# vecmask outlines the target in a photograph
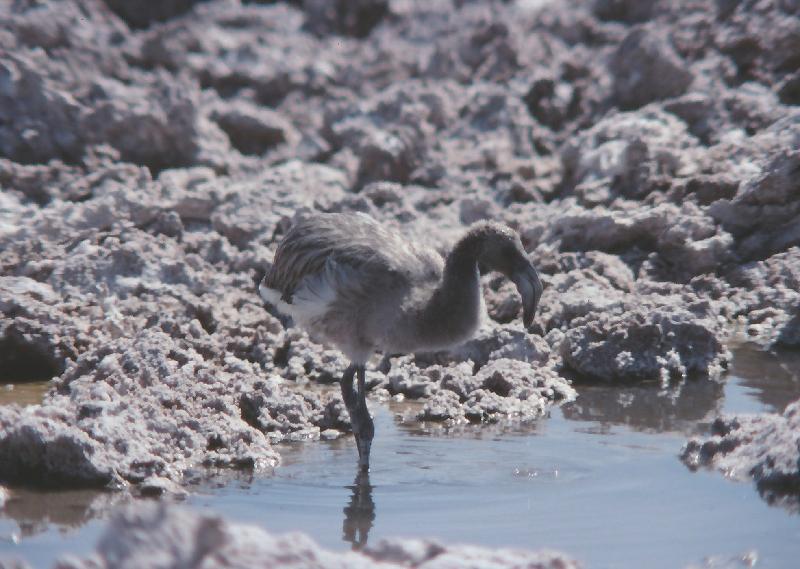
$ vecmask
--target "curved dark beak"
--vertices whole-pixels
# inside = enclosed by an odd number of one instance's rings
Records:
[[[522,299],[523,309],[523,324],[527,330],[531,327],[537,307],[543,291],[543,286],[540,280],[537,272],[533,265],[526,259],[512,274],[510,278],[515,285]]]

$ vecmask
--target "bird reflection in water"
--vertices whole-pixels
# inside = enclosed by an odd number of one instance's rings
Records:
[[[375,516],[375,506],[372,496],[372,486],[370,482],[368,471],[359,471],[351,488],[352,492],[350,501],[343,510],[345,516],[343,523],[343,540],[352,543],[352,550],[359,550],[367,544],[369,531],[372,527]]]

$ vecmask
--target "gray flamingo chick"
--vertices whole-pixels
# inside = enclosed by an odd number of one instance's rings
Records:
[[[472,225],[444,260],[435,250],[384,226],[363,213],[320,213],[302,218],[293,225],[278,246],[272,267],[258,287],[262,298],[318,339],[339,348],[351,361],[341,380],[342,396],[349,413],[359,455],[359,467],[368,471],[374,425],[366,404],[365,363],[376,350],[388,354],[435,351],[455,346],[471,338],[479,327],[484,311],[478,265],[502,273],[514,282],[522,298],[524,326],[530,327],[543,288],[536,270],[527,257],[518,234],[506,226],[491,222],[483,222]],[[353,379],[358,376],[358,391],[354,390]]]

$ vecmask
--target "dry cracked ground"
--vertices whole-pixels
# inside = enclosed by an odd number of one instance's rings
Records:
[[[455,352],[377,360],[368,375],[373,395],[421,400],[419,418],[451,424],[530,419],[575,395],[568,378],[619,383],[659,378],[666,384],[700,376],[725,377],[729,339],[742,336],[765,346],[800,347],[800,6],[798,0],[546,1],[298,0],[287,2],[169,0],[136,5],[118,0],[11,1],[0,6],[0,383],[55,376],[42,405],[0,407],[0,483],[51,487],[109,487],[143,493],[180,492],[185,471],[197,465],[257,469],[279,464],[275,441],[337,436],[350,428],[334,383],[346,364],[341,355],[314,343],[262,304],[254,286],[268,268],[273,250],[295,215],[305,211],[362,211],[444,251],[471,222],[494,218],[518,230],[547,287],[533,334],[518,325],[519,300],[512,285],[492,273],[483,278],[489,319],[479,337]],[[782,415],[719,418],[709,439],[688,442],[682,457],[691,467],[706,465],[755,481],[763,494],[796,501],[800,491],[800,408],[796,402]],[[426,545],[387,547],[384,559],[427,568]],[[182,525],[156,510],[115,524]],[[225,543],[226,525],[198,518],[189,524]],[[544,556],[529,566],[569,566]],[[335,558],[323,566],[355,565]]]

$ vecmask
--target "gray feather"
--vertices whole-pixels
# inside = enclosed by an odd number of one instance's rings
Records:
[[[305,278],[322,273],[331,262],[361,273],[362,277],[356,281],[366,288],[371,288],[379,283],[370,282],[370,276],[384,280],[388,276],[398,286],[418,285],[427,281],[434,283],[442,276],[443,259],[434,252],[420,247],[413,242],[386,228],[368,216],[360,213],[334,213],[330,214],[314,214],[303,218],[293,225],[278,247],[274,257],[273,265],[264,282],[267,287],[279,291],[285,301],[291,302],[292,295]]]

